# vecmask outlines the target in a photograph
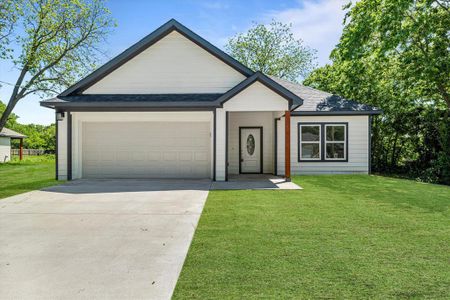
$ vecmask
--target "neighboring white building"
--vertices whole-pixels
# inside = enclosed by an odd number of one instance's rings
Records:
[[[11,139],[18,139],[21,141],[20,143],[20,147],[19,151],[21,154],[22,146],[22,142],[24,138],[26,138],[26,136],[16,132],[7,128],[3,128],[0,132],[0,163],[2,163],[10,161],[11,157]],[[20,159],[22,159],[22,155],[20,155]]]
[[[370,117],[381,112],[375,108],[324,92],[252,71],[175,20],[171,20],[53,99],[42,101],[41,105],[55,109],[57,122],[57,179],[92,178],[210,178],[214,180],[227,180],[229,174],[256,173],[268,173],[289,177],[293,174],[332,173],[370,173]]]

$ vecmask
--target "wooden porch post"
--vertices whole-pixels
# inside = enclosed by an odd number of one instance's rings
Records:
[[[19,159],[22,160],[23,158],[23,138],[20,138],[19,151]]]
[[[290,181],[291,175],[290,152],[290,144],[291,146],[290,139],[290,111],[285,111],[285,177],[287,181]]]

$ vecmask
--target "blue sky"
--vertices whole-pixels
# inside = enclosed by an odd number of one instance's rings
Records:
[[[251,27],[253,21],[267,23],[272,19],[287,23],[292,23],[295,36],[302,39],[306,45],[317,50],[317,64],[321,66],[328,62],[328,56],[338,41],[342,30],[342,22],[344,15],[341,8],[348,0],[297,0],[261,1],[252,0],[238,1],[212,0],[157,1],[145,0],[111,0],[106,3],[118,25],[108,39],[107,43],[101,46],[107,55],[98,63],[100,65],[115,56],[170,19],[174,18],[221,49],[228,38]],[[54,120],[54,110],[39,107],[39,96],[30,95],[19,102],[14,111],[20,117],[19,122],[24,123],[51,124]],[[0,81],[12,83],[17,79],[17,72],[11,64],[2,61],[0,67]],[[11,87],[3,84],[0,90],[0,100],[6,103],[11,91]]]

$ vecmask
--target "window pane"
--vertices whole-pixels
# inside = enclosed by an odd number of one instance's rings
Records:
[[[326,146],[326,158],[333,159],[343,159],[345,158],[344,153],[344,143],[327,143]]]
[[[345,126],[341,125],[337,125],[339,126],[326,126],[326,137],[327,141],[344,141],[345,139]]]
[[[320,152],[319,144],[317,143],[302,143],[301,146],[301,158],[304,159],[316,159],[320,158],[319,152]]]
[[[250,156],[253,155],[253,154],[255,150],[255,140],[252,134],[250,134],[247,139],[247,151]]]
[[[320,139],[320,126],[308,126],[302,125],[301,128],[301,140],[304,141],[319,141]]]

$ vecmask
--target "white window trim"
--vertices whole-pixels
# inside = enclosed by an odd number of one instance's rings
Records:
[[[299,134],[300,141],[300,145],[299,149],[300,153],[300,157],[301,161],[320,161],[322,157],[322,128],[321,124],[300,124],[300,136]],[[318,127],[319,129],[319,140],[317,141],[304,141],[301,139],[302,133],[302,127]],[[313,144],[311,143],[318,144],[319,146],[319,157],[317,158],[303,158],[302,155],[302,144]]]
[[[323,127],[325,127],[324,142],[325,151],[324,156],[324,160],[331,161],[343,161],[347,160],[347,124],[338,124],[328,123]],[[344,127],[344,140],[342,141],[327,141],[327,134],[326,134],[328,126],[340,126]],[[344,144],[344,157],[342,158],[327,158],[327,152],[326,154],[327,144]]]

